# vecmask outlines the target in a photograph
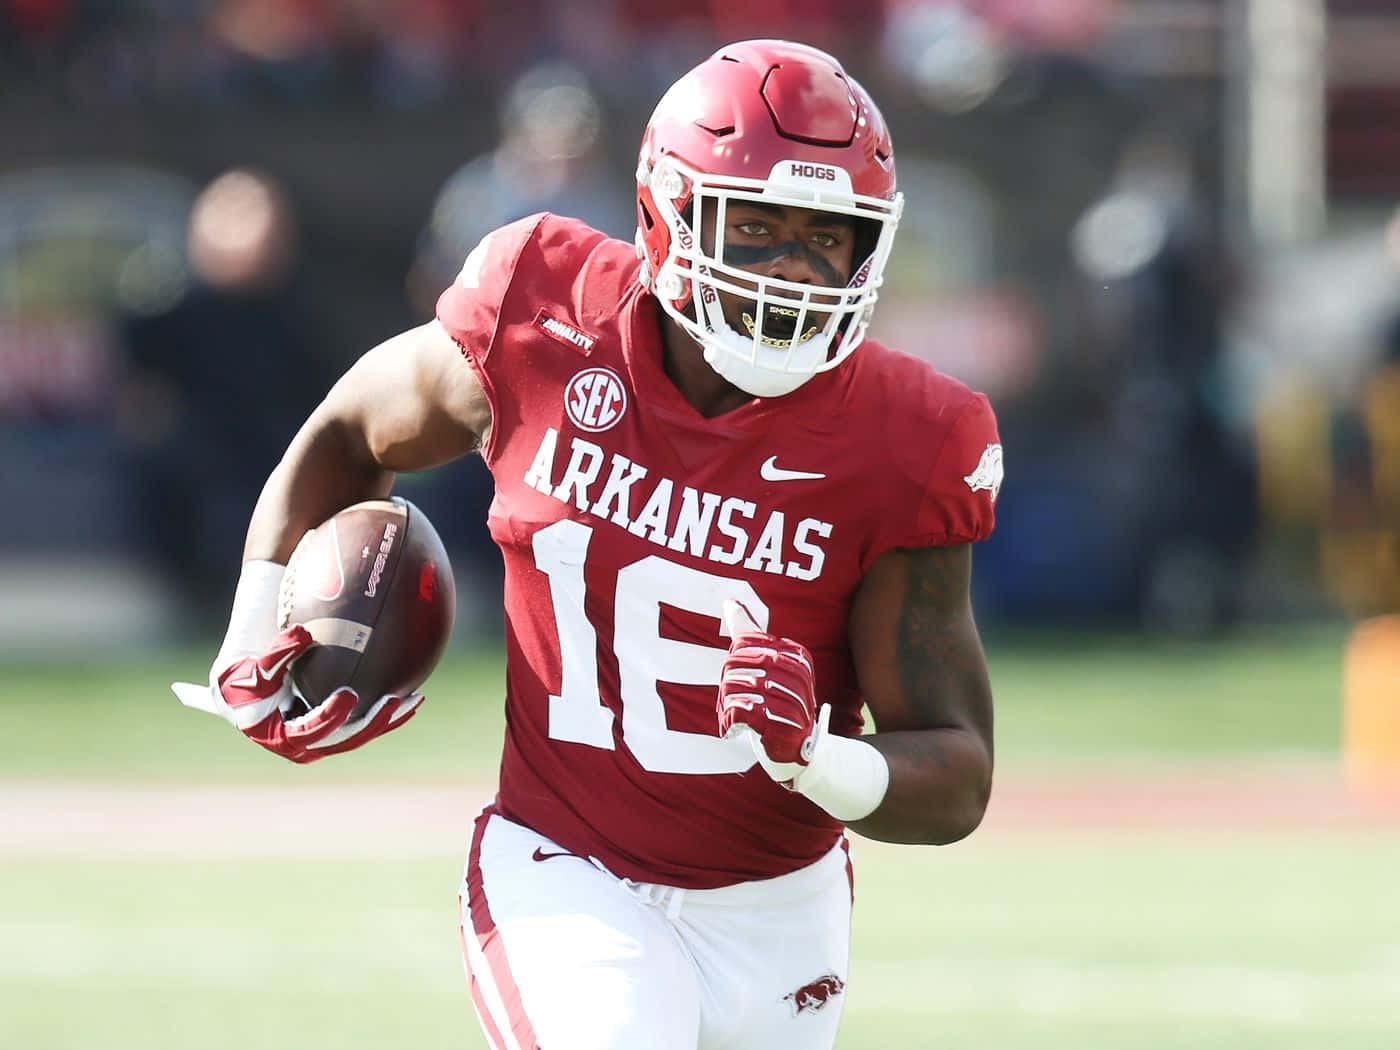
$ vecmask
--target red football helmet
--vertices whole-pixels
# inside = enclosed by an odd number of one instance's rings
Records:
[[[706,361],[731,383],[757,396],[779,396],[845,359],[864,338],[902,208],[902,197],[896,190],[893,151],[885,121],[869,97],[832,56],[804,44],[757,39],[726,46],[684,76],[660,100],[644,133],[639,158],[637,251],[643,260],[642,279],[674,320],[703,346]],[[854,275],[843,289],[762,277],[725,262],[721,236],[707,252],[701,234],[705,229],[723,230],[726,206],[736,199],[837,213],[857,219]],[[748,332],[737,331],[723,318],[718,291],[746,298],[754,305],[744,318]]]

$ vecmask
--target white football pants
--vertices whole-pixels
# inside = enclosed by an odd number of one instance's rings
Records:
[[[831,1050],[842,1011],[849,956],[852,883],[845,839],[815,863],[784,876],[709,890],[688,890],[621,879],[488,808],[477,820],[461,888],[462,953],[478,1018],[494,1050]]]

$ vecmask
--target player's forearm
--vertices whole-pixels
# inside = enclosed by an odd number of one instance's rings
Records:
[[[340,509],[368,499],[381,498],[389,493],[395,474],[377,463],[358,429],[340,422],[323,420],[314,414],[298,433],[263,488],[252,515],[243,551],[243,561],[264,560],[285,564],[303,535]]]
[[[884,841],[906,843],[947,844],[968,836],[980,824],[990,797],[993,761],[989,748],[978,734],[962,729],[948,728],[877,733],[859,739],[883,753],[889,766],[889,783],[882,802],[869,816],[848,825],[860,835]]]

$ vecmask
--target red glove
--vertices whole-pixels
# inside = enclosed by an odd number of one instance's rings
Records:
[[[824,704],[820,719],[815,696],[814,665],[809,651],[796,641],[760,631],[743,604],[730,600],[724,603],[724,616],[732,638],[730,650],[721,670],[717,707],[719,733],[726,737],[748,733],[759,762],[774,780],[789,786],[806,769],[830,711]]]
[[[291,719],[286,717],[297,700],[286,674],[290,664],[315,643],[304,627],[297,625],[277,636],[261,656],[242,658],[211,677],[209,688],[175,682],[175,693],[187,705],[219,715],[259,745],[291,761],[305,764],[326,756],[354,749],[404,723],[415,713],[423,698],[418,692],[405,697],[386,695],[354,722],[347,721],[360,700],[354,690],[342,688],[311,710]]]

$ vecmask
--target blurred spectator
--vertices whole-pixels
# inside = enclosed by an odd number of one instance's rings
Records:
[[[159,309],[177,295],[184,279],[180,236],[193,190],[184,180],[144,168],[109,165],[55,165],[0,176],[0,454],[8,482],[46,509],[43,515],[20,518],[5,533],[0,550],[77,554],[128,552],[139,532],[126,480],[129,466],[121,433],[120,391],[128,369],[114,319],[124,310]]]
[[[1329,590],[1350,614],[1364,616],[1400,611],[1400,213],[1397,209],[1385,230],[1385,256],[1391,279],[1393,305],[1377,331],[1364,375],[1353,394],[1343,397],[1332,412],[1328,434],[1331,497],[1322,523],[1322,569]]]
[[[340,13],[334,0],[218,0],[208,16],[208,35],[215,45],[206,82],[218,96],[253,101],[268,97],[283,101],[290,99],[309,99],[325,93],[335,78]]]
[[[1271,602],[1285,606],[1316,602],[1319,594],[1350,615],[1364,616],[1400,608],[1400,362],[1400,212],[1388,228],[1370,214],[1324,238],[1259,266],[1250,300],[1236,327],[1235,367],[1253,386],[1252,420],[1260,456],[1259,492],[1264,519],[1263,546],[1270,555]],[[1301,599],[1281,587],[1288,580],[1304,580]]]
[[[911,87],[916,97],[931,109],[951,113],[961,113],[976,108],[993,94],[1008,74],[1009,46],[991,26],[974,12],[955,4],[899,3],[890,14],[880,48],[892,72]]]
[[[906,203],[881,298],[879,329],[881,340],[927,360],[998,402],[1026,392],[1044,360],[1044,344],[1026,295],[1008,284],[1008,261],[1002,254],[1009,235],[1004,215],[988,186],[964,168],[950,162],[934,163],[915,155],[900,162],[899,179]]]
[[[5,541],[14,550],[128,551],[139,542],[206,587],[225,584],[239,537],[217,535],[219,514],[199,510],[199,474],[255,477],[265,435],[293,427],[352,353],[423,316],[484,232],[538,208],[579,215],[619,237],[632,238],[634,137],[659,89],[727,37],[783,35],[830,48],[883,99],[898,145],[906,208],[876,333],[993,395],[1014,474],[977,577],[979,605],[990,617],[1208,622],[1241,572],[1254,614],[1386,607],[1397,525],[1396,370],[1380,349],[1400,342],[1400,279],[1381,264],[1374,196],[1359,202],[1349,186],[1394,196],[1382,180],[1396,66],[1370,50],[1365,100],[1342,158],[1331,141],[1333,211],[1327,236],[1291,249],[1255,252],[1237,279],[1221,244],[1231,160],[1217,147],[1230,136],[1229,71],[1219,4],[1169,18],[1112,0],[887,0],[864,6],[829,0],[718,0],[680,8],[637,0],[516,0],[200,0],[0,0],[0,78],[5,96],[0,174],[0,450],[9,470],[56,512]],[[212,172],[249,162],[296,179],[301,243],[270,237],[268,252],[185,247],[185,222],[198,185]],[[459,473],[401,481],[441,526],[474,544],[490,483],[469,459]],[[281,382],[287,399],[270,423],[246,428],[217,389]],[[1254,501],[1271,522],[1249,552]],[[213,493],[245,516],[253,492]],[[1331,43],[1381,38],[1358,23]],[[141,166],[92,165],[89,157],[141,158]],[[1220,313],[1229,316],[1230,353],[1220,358]],[[135,498],[128,477],[137,466],[148,495]],[[1379,26],[1395,5],[1367,0]],[[241,460],[213,471],[200,461],[222,456]]]
[[[1036,396],[1023,415],[1010,412],[1002,433],[1019,478],[998,506],[999,528],[987,561],[1004,585],[1008,613],[1122,619],[1159,630],[1193,634],[1213,630],[1235,615],[1254,524],[1253,465],[1247,430],[1236,425],[1220,363],[1220,317],[1230,287],[1198,191],[1192,155],[1174,136],[1152,131],[1125,143],[1113,179],[1073,226],[1067,247],[1077,269],[1072,331],[1037,378]]]
[[[0,4],[0,24],[7,28],[6,36],[13,34],[14,39],[30,46],[41,46],[59,39],[72,29],[76,21],[75,0],[3,0]]]
[[[1111,191],[1085,215],[1075,232],[1075,255],[1086,280],[1084,298],[1094,354],[1080,362],[1086,378],[1106,399],[1102,441],[1136,468],[1141,534],[1145,549],[1142,608],[1149,620],[1171,629],[1195,631],[1212,628],[1236,612],[1241,578],[1255,524],[1255,490],[1252,448],[1221,366],[1221,317],[1233,291],[1222,245],[1215,235],[1201,199],[1193,158],[1176,134],[1153,129],[1128,142]]]
[[[178,293],[184,276],[180,240],[193,188],[179,177],[142,167],[107,164],[52,165],[0,174],[0,469],[14,505],[34,512],[13,515],[0,542],[0,652],[34,652],[48,647],[69,654],[87,647],[153,637],[171,630],[173,610],[135,554],[141,542],[142,521],[131,485],[132,457],[124,435],[121,395],[128,370],[115,318],[124,309],[158,308]]]
[[[264,482],[295,430],[325,389],[310,350],[314,341],[295,294],[296,224],[286,193],[268,175],[236,169],[217,177],[200,193],[188,217],[187,250],[193,280],[179,299],[160,312],[130,315],[124,332],[131,366],[125,394],[129,438],[139,450],[137,484],[148,554],[161,560],[187,595],[197,601],[217,597],[212,607],[221,609],[231,574],[239,561],[246,519]]]
[[[636,224],[631,172],[611,167],[605,151],[604,114],[599,99],[577,67],[551,60],[526,71],[505,93],[500,110],[501,139],[493,149],[469,161],[448,179],[434,202],[407,279],[410,297],[418,314],[431,318],[438,295],[450,284],[477,241],[495,228],[540,210],[577,217],[614,236],[631,242]],[[475,459],[463,459],[422,477],[407,480],[408,493],[430,514],[444,535],[460,537],[459,577],[471,572],[482,578],[480,587],[462,587],[465,593],[499,593],[499,557],[483,526],[493,490],[489,475]],[[491,610],[459,609],[459,618],[479,617],[475,629],[498,626],[500,615],[493,602]]]
[[[501,140],[492,150],[471,160],[448,179],[434,203],[409,278],[410,294],[422,315],[431,317],[438,294],[452,281],[467,254],[482,236],[500,226],[540,210],[580,218],[610,235],[631,241],[636,225],[631,175],[609,166],[604,148],[604,115],[598,99],[576,67],[553,60],[529,69],[507,90],[500,110]]]
[[[478,28],[487,7],[483,0],[374,0],[363,9],[364,27],[375,39],[372,86],[375,96],[401,108],[416,108],[434,103],[442,99],[468,59],[467,41]]]

